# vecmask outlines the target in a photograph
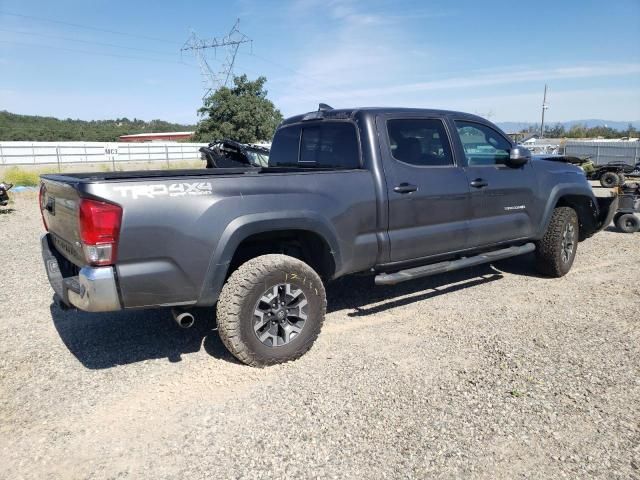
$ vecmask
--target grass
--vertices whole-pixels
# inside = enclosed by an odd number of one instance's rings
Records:
[[[40,184],[39,176],[42,174],[58,172],[56,169],[32,170],[27,170],[16,167],[10,167],[1,175],[1,179],[6,182],[11,183],[17,186],[36,186]]]
[[[19,186],[39,186],[39,176],[43,174],[54,173],[58,173],[58,168],[54,166],[49,168],[22,168],[16,166],[6,168],[3,172],[0,168],[0,180]],[[188,169],[198,169],[206,167],[202,160],[183,160],[181,161],[172,161],[168,163],[163,161],[145,162],[139,162],[132,164],[120,164],[116,163],[116,170],[121,171],[134,169],[138,170],[155,169],[161,170]],[[73,165],[66,165],[62,167],[62,174],[65,170],[72,171],[97,171],[108,172],[113,170],[111,163],[103,163],[83,166]]]

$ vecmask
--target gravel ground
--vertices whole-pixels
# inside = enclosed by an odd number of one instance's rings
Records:
[[[581,244],[573,271],[561,280],[536,277],[529,257],[390,287],[374,287],[371,278],[359,277],[340,280],[329,287],[329,314],[317,345],[298,362],[260,370],[239,365],[225,351],[215,332],[211,311],[201,311],[195,328],[184,331],[174,325],[167,310],[110,314],[65,313],[50,304],[52,296],[40,259],[38,236],[43,230],[33,195],[23,195],[13,204],[13,211],[0,214],[2,241],[0,249],[0,478],[509,478],[640,478],[640,234],[627,235],[608,230]]]

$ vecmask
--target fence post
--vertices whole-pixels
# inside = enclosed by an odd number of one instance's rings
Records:
[[[60,156],[59,145],[56,145],[56,154],[58,169],[59,174],[61,171],[61,166],[60,161],[61,163]]]
[[[169,155],[168,146],[169,145],[165,144],[165,152],[167,164],[167,168],[169,169],[170,168]]]
[[[3,165],[4,165],[6,161],[3,155],[2,146],[1,142],[0,144],[0,160]]]

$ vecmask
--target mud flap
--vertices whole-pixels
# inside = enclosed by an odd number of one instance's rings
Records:
[[[611,223],[616,212],[618,210],[619,198],[617,195],[610,197],[600,197],[596,198],[598,205],[598,216],[596,224],[597,226],[596,233],[604,229]]]

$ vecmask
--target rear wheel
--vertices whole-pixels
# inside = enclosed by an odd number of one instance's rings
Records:
[[[242,265],[230,276],[222,290],[217,305],[217,321],[220,338],[229,351],[240,361],[251,366],[265,366],[297,359],[309,350],[320,332],[326,311],[326,294],[320,277],[309,265],[293,257],[276,254],[270,254],[253,258]]]
[[[619,182],[619,178],[617,174],[613,172],[606,172],[601,175],[600,180],[600,185],[606,188],[611,188],[616,186]]]
[[[577,214],[571,207],[558,207],[555,208],[544,236],[536,245],[536,268],[543,274],[554,277],[561,277],[568,273],[574,261],[577,250],[579,235],[579,226]]]
[[[615,220],[615,224],[617,228],[621,231],[625,233],[632,233],[636,232],[640,230],[640,219],[632,213],[626,213],[618,216]]]

